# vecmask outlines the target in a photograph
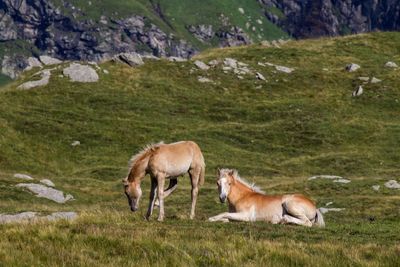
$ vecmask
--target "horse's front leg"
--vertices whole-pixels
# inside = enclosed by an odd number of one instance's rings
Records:
[[[153,211],[154,205],[156,198],[157,180],[155,178],[151,177],[151,184],[150,197],[148,209],[146,216],[146,219],[149,220],[150,216],[151,216]]]
[[[171,178],[170,181],[168,188],[164,191],[164,199],[169,196],[172,192],[174,192],[177,187],[178,180],[176,179],[178,178]],[[159,202],[157,198],[154,204],[155,206],[159,206]]]
[[[247,221],[252,221],[252,219],[250,215],[251,214],[247,212],[237,213],[233,213],[225,212],[213,217],[209,218],[209,221],[213,222],[216,221],[221,221],[226,222],[227,220],[232,221],[244,221],[249,222]]]
[[[158,221],[163,221],[164,219],[164,190],[165,178],[165,174],[158,174],[157,177],[157,184],[158,184],[157,188],[159,204],[159,212]]]

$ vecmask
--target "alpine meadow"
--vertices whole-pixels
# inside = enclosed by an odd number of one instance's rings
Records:
[[[400,189],[386,187],[390,180],[400,181],[400,68],[390,67],[387,62],[400,63],[400,32],[377,32],[342,37],[283,41],[274,45],[257,44],[223,48],[208,48],[189,60],[177,62],[166,59],[143,58],[145,64],[135,67],[113,60],[91,65],[99,77],[99,81],[87,83],[72,82],[63,71],[71,62],[42,67],[52,72],[48,84],[27,90],[17,88],[23,83],[40,79],[37,67],[22,73],[20,77],[0,87],[0,214],[10,214],[31,211],[44,217],[55,212],[77,212],[74,220],[53,220],[38,219],[20,223],[0,223],[0,266],[400,266]],[[188,218],[191,205],[191,183],[188,175],[178,178],[178,187],[165,201],[165,217],[163,222],[157,222],[158,207],[148,222],[145,218],[150,190],[150,176],[145,176],[141,186],[143,194],[139,210],[134,213],[130,211],[121,180],[127,176],[129,159],[148,144],[160,142],[171,143],[181,140],[193,140],[201,148],[206,164],[204,185],[199,188],[195,219]],[[220,203],[218,196],[217,168],[232,168],[238,170],[241,176],[270,195],[300,193],[312,199],[318,208],[324,208],[325,228],[255,222],[209,222],[208,218],[227,211],[229,206]],[[54,182],[55,188],[74,198],[62,204],[40,197],[17,185],[24,181],[13,176],[17,173],[27,174],[37,181],[47,178]],[[345,70],[350,63],[360,65],[356,71]],[[323,179],[324,175],[336,175],[337,179]],[[363,92],[354,93],[361,85]]]

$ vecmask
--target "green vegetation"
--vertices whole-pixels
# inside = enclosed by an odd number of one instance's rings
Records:
[[[224,73],[220,66],[206,71],[192,70],[193,62],[148,61],[140,68],[130,68],[119,64],[107,63],[100,65],[111,74],[101,74],[100,82],[93,84],[72,83],[58,76],[60,69],[54,71],[49,85],[27,91],[14,89],[35,71],[26,73],[22,78],[0,89],[0,214],[34,210],[45,214],[56,211],[77,211],[80,215],[76,221],[14,225],[0,225],[0,265],[47,266],[63,265],[72,266],[139,266],[375,266],[396,266],[400,261],[399,191],[382,187],[388,179],[399,179],[400,111],[399,71],[382,67],[386,61],[400,62],[400,33],[376,33],[341,38],[289,42],[279,49],[255,46],[207,50],[196,58],[205,61],[231,57],[248,64],[250,68],[262,73],[268,81],[255,80],[254,75],[245,75],[241,81],[232,72]],[[200,191],[196,220],[188,220],[190,204],[190,186],[188,177],[180,177],[178,188],[166,201],[166,221],[162,223],[144,220],[149,186],[148,178],[141,184],[145,195],[137,214],[130,213],[120,180],[127,173],[127,160],[146,143],[161,141],[170,142],[181,140],[194,140],[202,147],[206,162],[206,183]],[[340,212],[330,212],[325,215],[327,227],[322,229],[255,223],[207,223],[207,218],[228,209],[225,205],[219,204],[215,180],[216,167],[235,167],[246,180],[253,181],[269,194],[300,192],[310,196],[321,206],[332,201],[331,207],[346,208]],[[73,195],[77,199],[64,205],[37,198],[14,186],[17,182],[11,175],[17,172],[31,174],[35,179],[49,178],[62,190]],[[382,83],[364,85],[364,95],[352,99],[351,93],[360,82],[358,76],[378,77]],[[334,183],[329,180],[306,180],[315,174],[336,174],[352,180],[349,184]],[[295,68],[292,74],[278,73],[272,66],[261,67],[258,62],[268,62]],[[352,62],[361,65],[361,69],[352,73],[344,71],[345,65]],[[198,83],[198,76],[208,77],[215,83]],[[75,139],[82,144],[76,147],[70,145]],[[381,185],[380,191],[371,190],[373,185]]]

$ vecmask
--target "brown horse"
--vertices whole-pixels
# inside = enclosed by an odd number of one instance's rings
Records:
[[[173,192],[177,186],[177,177],[183,175],[188,172],[191,180],[192,190],[191,194],[192,202],[190,217],[192,220],[195,215],[195,209],[198,192],[198,186],[204,184],[205,166],[204,159],[201,151],[198,145],[191,141],[183,141],[169,144],[160,143],[149,145],[140,152],[132,157],[130,161],[130,166],[128,176],[123,181],[127,198],[132,211],[137,211],[142,193],[140,185],[141,181],[146,174],[149,174],[151,178],[150,200],[146,217],[148,220],[153,212],[155,201],[156,189],[157,191],[159,206],[159,215],[158,220],[163,222],[164,216],[164,198]],[[170,185],[164,192],[164,187],[165,179],[170,179]]]
[[[313,202],[302,194],[294,194],[270,196],[266,195],[256,187],[249,184],[240,178],[236,170],[226,169],[222,169],[218,171],[218,186],[220,202],[224,203],[228,198],[229,208],[229,212],[222,213],[216,216],[209,218],[209,221],[222,221],[227,222],[231,220],[236,221],[267,221],[275,224],[279,223],[284,224],[296,224],[306,226],[310,226],[314,225],[322,227],[325,225],[322,215]]]

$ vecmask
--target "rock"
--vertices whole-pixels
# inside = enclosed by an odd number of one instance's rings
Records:
[[[40,67],[40,69],[43,65],[42,64],[37,58],[33,57],[29,57],[27,61],[27,67],[23,70],[26,71],[30,70],[35,67]]]
[[[259,19],[257,19],[256,22],[261,25],[262,23],[263,22]]]
[[[384,64],[386,65],[383,66],[390,68],[396,68],[399,66],[395,63],[390,61]]]
[[[334,211],[338,212],[344,210],[344,208],[326,208],[323,207],[319,208],[319,209],[322,214],[324,214],[330,211]]]
[[[0,214],[0,224],[11,223],[29,222],[32,221],[40,221],[44,220],[51,221],[55,221],[63,219],[66,220],[72,220],[77,218],[78,216],[76,212],[55,212],[50,215],[45,216],[41,216],[36,212],[21,212],[23,213],[13,214]]]
[[[231,67],[225,66],[222,68],[224,72],[226,71],[230,71],[233,69]]]
[[[241,80],[245,78],[244,77],[239,75],[236,77]]]
[[[265,47],[270,47],[271,45],[272,44],[268,41],[267,40],[263,40],[262,42],[261,40],[261,45]]]
[[[122,53],[115,56],[115,58],[116,60],[127,64],[132,67],[143,65],[144,63],[141,56],[139,54],[135,53]]]
[[[215,34],[219,39],[220,41],[220,46],[225,47],[239,46],[244,45],[251,44],[252,42],[251,38],[239,27],[235,26],[231,26],[230,28],[223,27],[218,30]]]
[[[103,73],[105,74],[109,74],[109,71],[105,69],[103,69]]]
[[[100,79],[96,71],[91,67],[87,65],[82,65],[78,63],[71,63],[70,66],[64,69],[63,72],[64,75],[69,77],[71,81],[76,82],[96,82]]]
[[[237,68],[237,60],[232,58],[225,58],[223,62],[225,66],[229,67],[234,69]]]
[[[333,204],[333,202],[329,202],[325,204],[325,206],[329,206]]]
[[[44,179],[40,180],[41,183],[50,187],[55,187],[55,185],[51,180],[47,179]]]
[[[287,67],[283,66],[276,65],[276,67],[275,65],[276,70],[286,73],[290,74],[290,73],[294,71],[294,69],[292,68]]]
[[[27,65],[27,61],[25,57],[20,55],[7,56],[7,55],[3,57],[3,58],[1,66],[1,73],[13,79],[18,78],[19,74],[23,72]]]
[[[346,179],[337,179],[339,180],[335,180],[332,182],[338,183],[342,183],[346,184],[352,182],[350,180]]]
[[[208,65],[201,61],[200,60],[196,60],[194,63],[196,66],[197,67],[202,70],[208,70],[210,67]]]
[[[45,55],[39,57],[40,61],[45,65],[49,65],[60,64],[62,63],[62,61],[58,59]]]
[[[335,180],[344,179],[343,177],[332,175],[317,175],[315,176],[309,177],[308,180],[323,179],[331,179]]]
[[[241,14],[244,14],[244,9],[241,7],[239,7],[238,10]]]
[[[363,94],[363,87],[361,85],[354,91],[353,91],[352,95],[353,97],[357,97]]]
[[[368,77],[358,77],[359,80],[366,82],[367,82],[371,79]]]
[[[266,65],[264,63],[258,62],[257,64],[260,66],[265,67]]]
[[[374,77],[372,77],[371,82],[372,83],[374,84],[377,83],[381,82],[383,80],[378,79]]]
[[[31,220],[35,218],[37,213],[35,212],[24,212],[20,213],[11,215],[5,214],[0,214],[0,223],[12,223]]]
[[[13,177],[15,178],[27,180],[32,180],[34,179],[30,176],[25,174],[21,174],[17,173],[16,175],[15,173]]]
[[[361,68],[360,67],[359,65],[354,63],[351,63],[347,65],[345,69],[349,72],[353,72]]]
[[[31,183],[27,184],[25,183],[21,183],[16,185],[17,187],[22,188],[26,188],[32,192],[36,194],[37,197],[45,198],[62,204],[74,198],[72,195],[68,194],[64,197],[64,193],[61,191],[57,190],[53,188],[38,184]]]
[[[203,83],[207,83],[214,82],[208,78],[199,76],[198,79],[199,82]]]
[[[390,180],[384,184],[385,186],[386,187],[392,189],[400,189],[400,183],[399,183],[395,180]]]
[[[80,141],[73,141],[71,144],[71,146],[76,147],[74,146],[79,146],[81,144]]]
[[[184,62],[188,60],[186,58],[178,57],[170,56],[172,57],[168,57],[168,60],[172,62]]]
[[[52,221],[63,219],[64,220],[72,220],[77,218],[78,216],[76,212],[55,212],[45,217],[47,220]]]
[[[265,81],[266,79],[265,78],[261,73],[257,72],[256,73],[256,77],[257,79]]]
[[[208,42],[214,35],[213,26],[211,25],[206,25],[202,24],[200,25],[195,26],[191,25],[187,26],[188,31],[192,34],[199,40],[203,42]]]
[[[217,60],[216,59],[209,61],[208,64],[209,65],[213,67],[218,65],[220,62]]]
[[[380,185],[375,185],[371,187],[373,188],[372,189],[375,191],[379,191],[380,187]]]
[[[51,71],[49,70],[44,70],[35,74],[35,75],[39,74],[41,75],[41,79],[39,80],[26,82],[18,86],[17,89],[28,90],[36,87],[48,85],[51,75]]]

